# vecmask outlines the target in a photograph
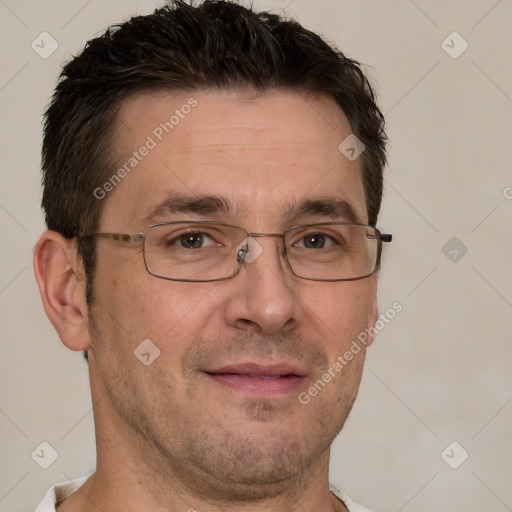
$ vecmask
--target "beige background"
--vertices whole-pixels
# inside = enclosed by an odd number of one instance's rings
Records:
[[[338,44],[343,51],[368,65],[368,71],[377,84],[381,106],[387,117],[390,143],[384,207],[379,225],[396,236],[387,250],[380,282],[380,304],[383,312],[398,300],[404,308],[382,331],[370,351],[358,402],[333,450],[331,480],[376,512],[481,511],[505,512],[512,509],[512,376],[512,228],[512,143],[511,139],[512,91],[512,0],[255,0],[255,7],[282,8]],[[0,274],[1,343],[0,350],[0,428],[1,434],[0,511],[32,511],[50,484],[85,474],[94,468],[94,442],[86,366],[80,355],[65,350],[43,312],[31,267],[32,249],[44,225],[39,206],[41,196],[39,166],[41,112],[49,99],[61,64],[82,47],[86,39],[134,13],[147,13],[160,3],[153,0],[0,0],[2,64],[0,72],[1,140],[0,220],[2,243]],[[45,471],[30,456],[41,441],[48,441],[60,455]],[[31,48],[31,42],[45,30],[58,42],[58,49],[45,60]],[[470,45],[459,58],[452,58],[441,45],[454,30]],[[443,46],[455,56],[465,44],[458,36],[450,36]],[[466,450],[470,457],[455,470],[440,455],[453,440],[460,444],[447,450],[445,459],[455,467]],[[455,236],[460,246],[442,247]]]

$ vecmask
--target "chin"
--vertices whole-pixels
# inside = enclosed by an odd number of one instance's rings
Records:
[[[211,430],[194,446],[188,446],[193,453],[190,459],[195,461],[203,474],[202,483],[209,481],[211,485],[203,485],[201,491],[211,498],[214,492],[216,499],[230,501],[248,501],[277,496],[290,489],[290,482],[303,486],[302,478],[305,474],[309,474],[314,464],[319,463],[323,455],[328,453],[330,443],[338,431],[329,436],[317,429],[307,435],[301,432],[300,425],[295,425],[293,431],[285,428],[286,421],[264,425],[256,423],[240,425],[240,429],[236,433],[233,429],[214,440]]]

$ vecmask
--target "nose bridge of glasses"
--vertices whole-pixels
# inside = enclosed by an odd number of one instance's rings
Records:
[[[280,238],[284,238],[284,234],[276,233],[248,233],[248,238],[258,238],[269,237]]]
[[[278,238],[284,239],[284,234],[276,233],[254,233],[247,233],[247,235],[243,242],[237,247],[237,257],[238,263],[246,262],[251,263],[257,259],[263,252],[263,247],[253,239],[256,238],[261,238],[265,237]]]

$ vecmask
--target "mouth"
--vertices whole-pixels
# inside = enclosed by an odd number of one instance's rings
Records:
[[[285,363],[279,364],[263,364],[249,362],[251,363],[235,364],[226,366],[204,372],[207,376],[218,384],[241,392],[251,396],[274,397],[287,394],[297,390],[307,377],[306,372],[294,366]]]

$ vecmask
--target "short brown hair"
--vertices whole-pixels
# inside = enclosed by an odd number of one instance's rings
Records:
[[[269,89],[291,90],[333,98],[347,116],[354,134],[362,141],[366,149],[362,155],[363,179],[369,223],[375,225],[381,204],[385,155],[384,117],[376,105],[373,91],[358,62],[349,58],[297,22],[269,12],[258,13],[237,3],[219,0],[207,0],[192,6],[181,0],[171,0],[168,4],[149,15],[133,17],[124,23],[110,27],[104,34],[89,41],[82,52],[64,66],[50,105],[45,114],[42,162],[44,191],[42,202],[48,227],[68,238],[74,238],[79,231],[93,231],[97,228],[103,204],[92,193],[112,176],[111,138],[115,117],[122,101],[134,93],[151,90],[190,91],[201,89],[247,87],[263,92]],[[78,238],[78,249],[87,275],[87,299],[90,304],[94,262],[94,240]]]

